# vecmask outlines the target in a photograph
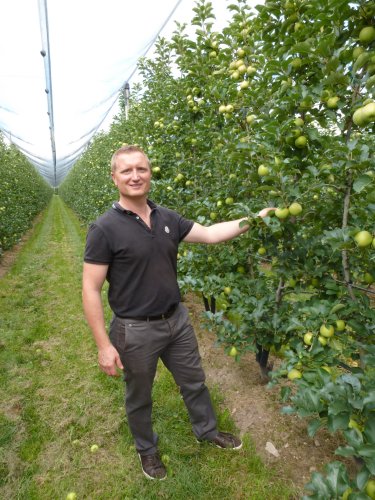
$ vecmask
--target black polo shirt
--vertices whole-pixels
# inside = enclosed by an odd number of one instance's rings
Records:
[[[177,213],[148,201],[151,211],[151,229],[134,213],[124,209],[117,203],[90,225],[87,236],[84,261],[88,263],[101,264],[109,264],[107,279],[109,283],[108,299],[111,308],[115,314],[121,317],[152,316],[162,314],[180,301],[180,292],[177,281],[177,255],[179,242],[190,232],[194,222],[184,218]]]

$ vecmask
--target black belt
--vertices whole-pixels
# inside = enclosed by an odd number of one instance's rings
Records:
[[[127,317],[123,319],[138,321],[149,321],[164,320],[170,318],[176,310],[179,304],[175,304],[166,312],[162,314],[153,316],[145,316]]]

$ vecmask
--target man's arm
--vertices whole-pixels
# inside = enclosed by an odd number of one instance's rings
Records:
[[[230,240],[245,232],[249,229],[249,225],[247,224],[240,226],[240,222],[248,220],[245,218],[219,223],[206,227],[195,222],[192,228],[183,241],[190,243],[199,243],[214,244]],[[275,210],[275,208],[270,207],[262,210],[257,215],[261,217],[266,217],[270,211]]]
[[[87,322],[92,331],[94,339],[98,348],[98,359],[100,367],[105,373],[111,376],[118,376],[117,368],[124,369],[117,351],[110,341],[106,331],[105,324],[103,306],[101,296],[101,292],[107,273],[108,265],[84,263],[83,269],[82,290],[83,306]]]

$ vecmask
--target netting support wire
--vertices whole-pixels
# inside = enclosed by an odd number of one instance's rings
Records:
[[[128,82],[126,82],[124,88],[124,95],[125,113],[125,119],[128,120],[129,102],[130,90],[130,86]]]
[[[53,102],[52,82],[50,50],[49,29],[47,5],[47,0],[39,0],[39,11],[40,27],[42,43],[42,47],[41,54],[44,60],[45,78],[46,86],[45,91],[47,95],[48,114],[49,118],[50,140],[51,144],[53,167],[54,186],[57,187],[57,174],[55,136]]]
[[[146,56],[148,52],[155,43],[160,34],[169,21],[180,4],[181,4],[182,0],[178,0],[175,5],[174,7],[160,28],[158,32],[151,42],[146,46],[146,48],[141,57],[145,57]],[[127,80],[127,82],[131,80],[137,70],[137,66],[136,66],[130,75]]]

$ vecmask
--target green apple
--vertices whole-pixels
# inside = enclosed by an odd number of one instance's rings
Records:
[[[237,48],[237,53],[238,57],[242,58],[243,57],[245,56],[246,52],[243,48],[239,48],[238,50]]]
[[[256,115],[252,114],[246,116],[246,120],[247,124],[251,125],[254,121],[256,119]]]
[[[245,89],[249,87],[250,83],[248,80],[245,80],[241,82],[240,85],[240,89],[244,90]]]
[[[375,117],[375,102],[371,101],[369,101],[364,105],[363,110],[364,117],[366,121],[371,122],[369,121],[374,121]]]
[[[259,255],[265,255],[267,252],[266,248],[264,247],[260,247],[257,251]]]
[[[303,338],[305,344],[310,346],[311,344],[312,346],[313,338],[313,333],[311,332],[306,332]]]
[[[237,356],[238,352],[235,346],[232,346],[229,352],[229,355],[233,357]]]
[[[296,57],[290,63],[293,69],[297,69],[301,68],[302,64],[302,62],[301,58],[297,57]]]
[[[320,332],[321,336],[328,338],[332,337],[334,334],[334,327],[331,325],[322,324],[320,328]]]
[[[217,205],[218,208],[222,207],[223,203],[221,200],[218,200],[216,205]]]
[[[298,117],[296,119],[295,117],[294,123],[296,126],[301,127],[304,125],[304,120],[302,118]]]
[[[234,199],[232,197],[228,197],[225,199],[225,203],[228,205],[232,205],[234,203]]]
[[[249,76],[253,76],[257,71],[257,69],[253,66],[249,65],[251,66],[248,66],[246,72]]]
[[[337,331],[344,331],[346,327],[346,324],[344,320],[336,320],[336,327]]]
[[[375,280],[374,276],[371,273],[367,272],[366,272],[363,277],[363,281],[368,284],[371,285]]]
[[[367,495],[373,500],[375,499],[375,479],[371,479],[367,481],[365,489]]]
[[[363,27],[359,34],[359,40],[363,43],[368,43],[368,44],[375,40],[375,28],[372,26]]]
[[[232,113],[234,110],[234,106],[232,104],[228,104],[227,106],[226,104],[226,113]]]
[[[225,113],[226,111],[226,105],[223,104],[219,106],[219,113]]]
[[[302,376],[302,375],[301,371],[295,368],[294,368],[290,370],[287,375],[290,380],[300,379]]]
[[[258,167],[258,175],[260,176],[264,176],[268,175],[269,171],[269,169],[266,165],[262,164]]]
[[[93,444],[90,449],[91,453],[95,453],[99,450],[99,446],[97,444]]]
[[[245,64],[241,64],[238,68],[237,66],[237,71],[241,74],[242,74],[246,73],[247,69],[246,65]]]
[[[348,500],[349,496],[352,492],[353,491],[352,488],[348,487],[344,492],[342,498],[342,500]]]
[[[299,203],[295,202],[289,206],[289,210],[290,214],[295,216],[299,215],[302,211],[303,210],[301,205]]]
[[[353,60],[356,60],[359,56],[360,54],[364,52],[364,48],[360,46],[358,46],[354,48],[352,54]]]
[[[295,143],[294,143],[297,148],[302,148],[306,147],[307,144],[307,140],[306,136],[302,135],[295,140]]]
[[[66,500],[76,500],[77,498],[77,494],[74,492],[69,492],[66,497]]]
[[[285,207],[286,208],[276,208],[275,213],[276,217],[280,219],[286,219],[289,215],[289,209]]]
[[[210,219],[212,220],[216,220],[217,216],[217,213],[215,212],[210,212]]]
[[[358,246],[363,248],[369,246],[372,242],[373,238],[371,234],[367,231],[364,230],[359,232],[354,236],[354,240],[355,240]]]
[[[152,172],[156,174],[160,173],[161,170],[159,166],[156,166],[152,168]]]
[[[363,107],[359,107],[353,114],[353,117],[352,117],[354,124],[360,127],[366,125],[366,121],[363,110]]]
[[[245,274],[246,270],[245,267],[240,265],[240,266],[237,267],[237,272],[240,274]]]
[[[294,278],[290,278],[287,282],[287,285],[292,288],[294,288],[296,286],[297,282]]]
[[[331,109],[333,109],[337,108],[338,102],[340,98],[338,96],[335,96],[328,98],[327,103],[327,107]]]
[[[229,296],[230,295],[232,290],[231,291],[231,287],[227,286],[223,289],[225,295]]]
[[[320,335],[319,334],[318,339],[319,343],[323,346],[326,346],[327,344],[327,339],[324,337]]]

